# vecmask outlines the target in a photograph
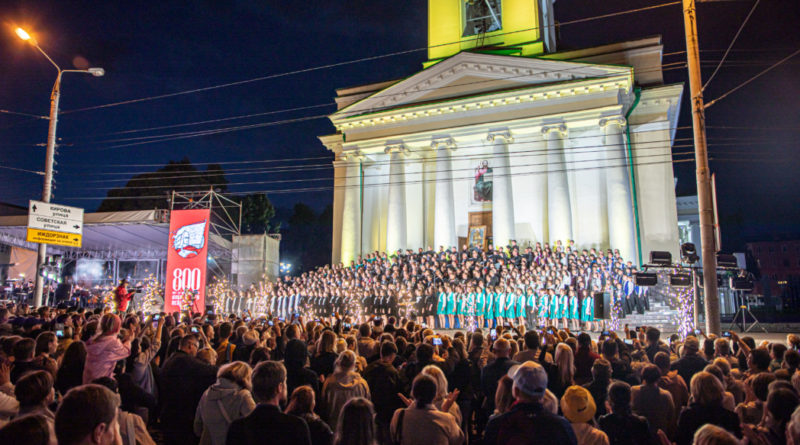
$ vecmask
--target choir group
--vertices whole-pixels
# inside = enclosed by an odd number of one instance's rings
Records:
[[[606,292],[618,319],[632,312],[644,313],[649,307],[647,288],[636,286],[632,278],[636,270],[632,262],[623,260],[617,250],[576,249],[573,242],[539,243],[523,248],[512,241],[508,246],[483,250],[473,247],[408,250],[389,255],[378,252],[361,257],[347,265],[327,266],[246,291],[241,298],[226,299],[225,310],[229,312],[249,311],[289,318],[297,314],[320,319],[349,316],[355,324],[371,317],[398,316],[413,318],[431,327],[458,329],[518,325],[533,327],[553,326],[596,331],[604,329],[603,323],[595,317],[595,298]]]

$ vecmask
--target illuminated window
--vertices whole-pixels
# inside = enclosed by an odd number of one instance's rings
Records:
[[[462,36],[472,36],[500,30],[502,27],[501,4],[501,0],[464,0],[463,10],[464,24],[464,30]]]

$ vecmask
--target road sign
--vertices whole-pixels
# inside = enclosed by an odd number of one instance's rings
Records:
[[[27,241],[32,242],[61,245],[75,247],[81,247],[83,226],[83,209],[56,204],[31,200],[29,206]]]
[[[27,241],[36,243],[40,243],[73,247],[82,247],[82,235],[50,231],[32,228],[27,228]]]
[[[30,201],[29,211],[28,226],[30,228],[56,232],[63,232],[82,235],[83,223],[83,209],[74,207],[70,207],[51,203],[46,203],[38,201]]]

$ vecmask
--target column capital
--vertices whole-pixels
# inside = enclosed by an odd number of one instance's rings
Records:
[[[342,153],[341,160],[349,162],[360,162],[365,159],[365,155],[359,150],[353,150],[355,151],[344,152]]]
[[[409,154],[409,150],[405,146],[403,143],[387,143],[383,152],[387,154],[397,153],[405,155]]]
[[[447,150],[448,149],[452,150],[456,148],[456,145],[454,139],[450,137],[442,137],[440,138],[433,138],[431,144],[431,149],[435,151],[441,149]]]
[[[501,130],[490,131],[487,136],[487,141],[491,142],[495,142],[497,138],[504,139],[506,143],[512,143],[514,139],[509,130],[505,129]]]
[[[627,122],[625,118],[621,116],[613,116],[611,117],[603,118],[599,120],[599,126],[604,129],[605,129],[612,125],[616,125],[620,127],[620,129],[624,129],[627,124]]]
[[[543,126],[541,130],[542,134],[545,136],[552,132],[558,132],[561,137],[565,137],[567,133],[568,129],[565,123],[550,125]]]

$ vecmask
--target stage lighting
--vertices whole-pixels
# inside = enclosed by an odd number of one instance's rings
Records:
[[[699,256],[697,255],[696,246],[692,243],[685,243],[681,245],[681,256],[683,261],[689,264],[693,264],[699,260]]]
[[[670,252],[666,251],[650,251],[650,263],[656,265],[667,266],[672,264],[672,256]]]
[[[676,273],[674,274],[670,274],[670,286],[677,287],[688,287],[692,286],[692,278],[691,274],[681,273]]]
[[[717,253],[717,263],[718,267],[727,268],[738,268],[738,264],[735,256],[730,254],[725,254]]]
[[[656,273],[639,272],[634,274],[634,283],[638,286],[643,286],[648,287],[657,285],[658,278]]]

